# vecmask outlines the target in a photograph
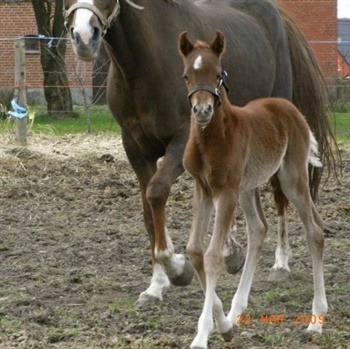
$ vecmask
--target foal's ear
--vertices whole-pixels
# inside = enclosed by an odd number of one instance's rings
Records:
[[[216,34],[212,40],[210,44],[210,47],[214,53],[215,53],[219,56],[225,52],[226,46],[226,41],[224,36],[222,32],[220,31],[216,31]]]
[[[185,31],[180,34],[179,39],[178,45],[180,53],[185,57],[193,50],[194,46],[194,45],[188,37],[187,35],[187,31]]]

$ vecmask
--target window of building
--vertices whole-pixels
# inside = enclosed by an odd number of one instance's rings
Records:
[[[39,37],[36,35],[26,35],[24,36],[25,42],[25,53],[28,54],[40,54],[40,44]]]

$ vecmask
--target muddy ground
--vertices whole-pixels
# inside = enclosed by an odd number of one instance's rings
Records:
[[[151,274],[147,235],[143,226],[139,192],[135,176],[125,158],[119,139],[114,136],[30,136],[28,147],[24,150],[17,147],[11,137],[1,134],[0,168],[0,348],[75,348],[79,349],[126,348],[189,348],[195,332],[203,301],[203,296],[196,279],[186,288],[171,287],[165,295],[162,303],[139,311],[133,304],[148,285]],[[317,205],[326,225],[325,278],[329,309],[323,335],[306,335],[303,314],[310,314],[313,293],[311,263],[301,225],[292,209],[290,220],[290,239],[293,255],[290,264],[292,272],[289,280],[281,283],[267,281],[269,270],[273,263],[276,231],[276,219],[268,188],[262,191],[264,205],[270,228],[254,281],[247,312],[242,325],[235,330],[234,341],[225,344],[215,330],[209,341],[210,349],[229,348],[350,348],[350,198],[350,160],[345,160],[341,185],[332,179],[323,187]],[[168,228],[178,251],[184,251],[191,222],[191,202],[193,183],[189,176],[184,173],[173,187],[168,209]],[[223,271],[218,288],[218,293],[227,312],[240,275],[232,276]],[[282,315],[284,320],[276,324],[268,324],[261,321],[263,315]],[[239,214],[239,241],[245,246],[243,216]],[[345,158],[350,159],[349,152],[344,151]]]

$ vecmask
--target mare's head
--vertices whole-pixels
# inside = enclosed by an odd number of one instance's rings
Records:
[[[188,38],[187,32],[183,32],[179,38],[179,51],[183,58],[184,66],[184,72],[183,76],[186,82],[192,114],[201,127],[206,127],[211,120],[214,114],[214,108],[221,103],[221,87],[224,86],[227,90],[227,86],[225,82],[226,72],[222,71],[221,64],[221,60],[222,56],[225,51],[225,36],[218,30],[215,36],[209,44],[201,41],[194,43]]]
[[[64,0],[64,13],[66,24],[73,46],[74,51],[81,60],[93,60],[97,55],[102,42],[103,37],[107,30],[118,15],[120,10],[119,0]]]

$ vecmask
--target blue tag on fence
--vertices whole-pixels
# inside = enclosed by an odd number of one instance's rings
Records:
[[[8,110],[8,114],[16,118],[22,119],[28,115],[28,110],[25,108],[18,105],[14,99],[11,102],[11,103],[13,110],[9,111]]]

